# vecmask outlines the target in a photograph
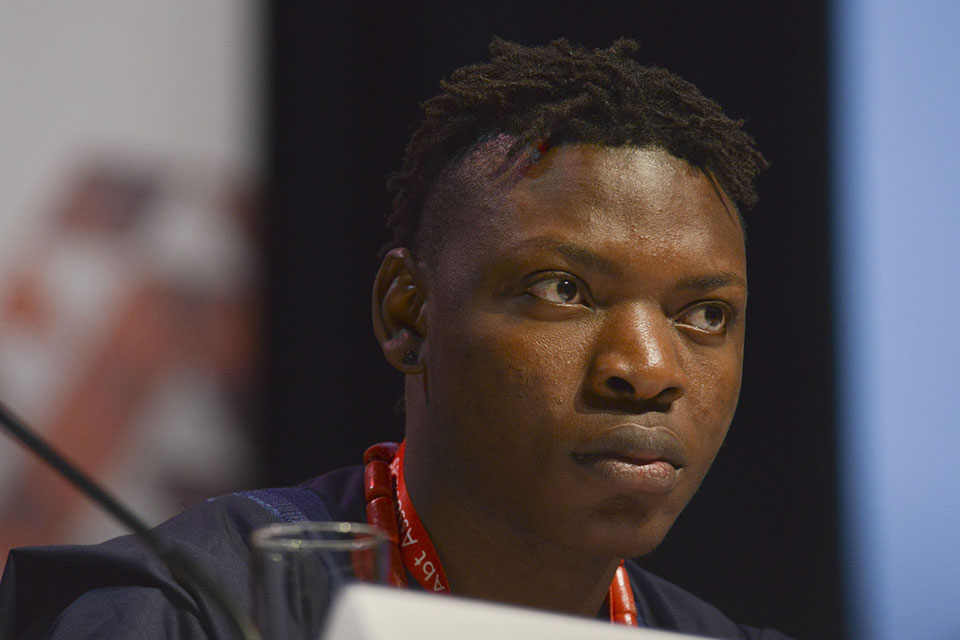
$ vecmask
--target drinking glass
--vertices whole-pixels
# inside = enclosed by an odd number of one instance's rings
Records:
[[[263,640],[318,640],[335,593],[343,585],[357,581],[382,584],[388,584],[389,556],[389,538],[381,529],[362,523],[340,522],[275,523],[254,531],[251,538],[254,554],[254,597],[256,617]]]

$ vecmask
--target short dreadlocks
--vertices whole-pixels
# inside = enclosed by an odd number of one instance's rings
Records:
[[[726,117],[717,103],[703,96],[693,84],[664,69],[639,65],[633,58],[640,46],[633,40],[619,39],[608,49],[592,51],[561,38],[541,47],[528,47],[495,37],[489,46],[490,62],[462,67],[441,83],[441,93],[422,103],[425,117],[406,148],[403,167],[388,178],[387,186],[393,197],[393,210],[386,223],[393,235],[383,251],[400,246],[416,248],[424,225],[429,196],[441,176],[481,141],[503,133],[513,139],[508,158],[531,146],[542,149],[567,144],[585,143],[606,146],[658,147],[704,171],[738,207],[750,208],[758,200],[752,181],[768,164],[742,127],[743,122]]]

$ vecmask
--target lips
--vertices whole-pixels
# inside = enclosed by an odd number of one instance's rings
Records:
[[[606,430],[574,451],[571,456],[576,463],[602,481],[612,483],[625,489],[653,493],[662,493],[671,490],[678,482],[678,472],[687,465],[686,453],[678,438],[665,427],[652,427],[633,424],[625,424]]]

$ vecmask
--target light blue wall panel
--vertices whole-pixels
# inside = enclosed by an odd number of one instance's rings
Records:
[[[840,457],[849,577],[855,636],[859,640],[943,640],[960,638],[960,0],[834,0],[833,13],[835,232],[838,275],[836,306],[840,363],[838,394],[842,428]]]

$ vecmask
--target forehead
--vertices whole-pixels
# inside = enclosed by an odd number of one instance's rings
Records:
[[[524,208],[555,206],[584,213],[583,222],[588,223],[605,218],[615,218],[618,222],[645,226],[703,227],[712,214],[723,209],[731,220],[737,218],[732,204],[702,171],[658,148],[602,147],[591,145],[575,145],[557,149],[529,168],[515,184],[491,185],[494,199],[499,196]]]
[[[702,171],[660,149],[587,145],[572,145],[555,148],[534,163],[522,153],[512,166],[503,165],[492,177],[485,169],[492,164],[481,151],[465,161],[465,174],[473,166],[467,200],[442,252],[460,263],[538,237],[563,236],[588,245],[600,252],[622,249],[657,253],[680,247],[726,257],[733,262],[744,261],[742,230],[734,206]]]

